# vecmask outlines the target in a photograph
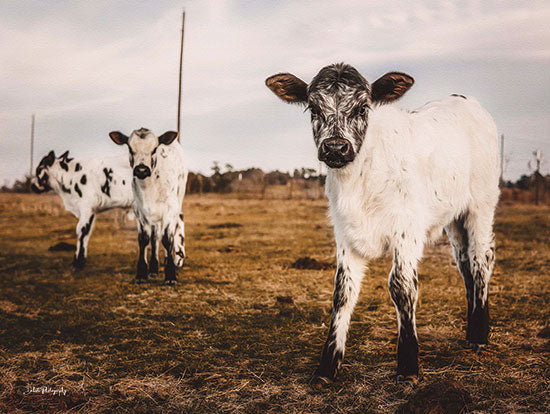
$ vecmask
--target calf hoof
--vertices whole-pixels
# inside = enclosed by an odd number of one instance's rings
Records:
[[[396,380],[397,384],[410,385],[417,385],[421,380],[418,375],[400,375],[402,374],[398,375]]]
[[[145,278],[136,278],[133,280],[133,284],[139,285],[147,283],[147,279]]]
[[[478,353],[487,349],[487,344],[474,343],[469,341],[467,343],[467,347],[473,350],[473,352]]]
[[[313,387],[318,388],[324,388],[329,386],[335,382],[334,380],[327,377],[325,377],[314,374],[310,380],[309,382]]]
[[[81,260],[75,259],[73,261],[73,268],[75,271],[82,270],[85,266],[85,260]]]
[[[177,280],[165,280],[164,283],[165,286],[175,286],[177,284]]]
[[[158,277],[158,273],[149,273],[148,276],[149,278],[153,278],[154,279]]]

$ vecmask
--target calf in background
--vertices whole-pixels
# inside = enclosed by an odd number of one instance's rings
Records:
[[[51,190],[55,191],[61,198],[67,211],[71,212],[79,220],[77,226],[77,244],[73,264],[76,269],[84,268],[87,256],[87,247],[94,225],[96,214],[114,208],[129,208],[134,200],[131,187],[132,171],[127,164],[125,157],[98,159],[88,159],[76,160],[69,157],[69,150],[56,159],[54,151],[50,151],[47,155],[43,157],[36,169],[36,174],[32,181],[32,190],[37,193],[41,193]]]
[[[143,283],[147,281],[148,273],[158,273],[158,263],[152,259],[148,269],[145,253],[146,246],[151,242],[153,249],[153,259],[156,253],[155,246],[160,238],[166,251],[165,268],[165,284],[173,285],[177,282],[176,267],[181,267],[185,256],[184,243],[184,223],[182,209],[182,202],[184,197],[188,172],[184,163],[183,150],[176,138],[178,133],[171,131],[167,132],[158,137],[151,131],[145,128],[141,128],[132,132],[129,137],[115,130],[108,135],[118,145],[127,145],[129,152],[129,164],[133,171],[132,188],[134,199],[133,207],[138,221],[138,233],[139,253],[135,283]]]

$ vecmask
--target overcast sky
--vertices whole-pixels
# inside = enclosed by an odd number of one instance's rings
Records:
[[[493,114],[500,132],[505,134],[506,178],[516,178],[526,171],[534,149],[541,149],[546,159],[542,171],[550,171],[550,1],[443,1],[433,0],[405,1],[277,1],[169,0],[133,1],[46,1],[2,0],[0,8],[0,185],[22,177],[28,170],[31,113],[36,113],[35,164],[51,148],[59,154],[68,148],[75,157],[123,154],[126,150],[113,145],[108,136],[110,130],[130,131],[143,126],[159,133],[176,128],[180,24],[182,9],[186,10],[183,83],[182,142],[190,169],[210,173],[212,162],[230,163],[237,168],[259,167],[265,170],[318,167],[308,117],[299,107],[282,104],[264,85],[265,77],[286,70],[308,81],[325,65],[341,61],[352,64],[371,81],[393,69],[413,75],[417,83],[397,105],[410,109],[454,93],[474,95]]]

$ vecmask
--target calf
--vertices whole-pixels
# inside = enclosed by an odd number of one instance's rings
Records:
[[[187,176],[187,170],[184,165],[183,151],[179,143],[174,141],[177,136],[177,132],[169,131],[158,137],[148,129],[142,128],[133,132],[129,137],[117,131],[111,132],[110,137],[118,145],[126,144],[129,150],[130,158],[130,166],[133,170],[132,188],[134,196],[133,207],[138,220],[138,229],[139,255],[135,283],[143,283],[147,280],[148,272],[147,262],[144,254],[147,246],[151,241],[153,251],[151,263],[149,267],[149,273],[158,273],[158,263],[155,259],[157,242],[160,237],[166,251],[165,272],[165,284],[173,286],[176,282],[176,266],[181,268],[185,256],[184,243],[184,224],[182,210],[182,203],[185,192]]]
[[[418,378],[418,350],[415,314],[418,294],[417,265],[423,254],[424,245],[445,230],[452,243],[454,256],[465,283],[468,308],[466,338],[472,349],[477,350],[487,345],[489,327],[488,304],[488,285],[494,262],[493,216],[498,197],[499,165],[496,127],[491,117],[474,98],[456,95],[430,103],[414,111],[401,110],[387,104],[401,97],[414,83],[413,77],[403,73],[390,72],[371,84],[353,67],[342,63],[324,67],[313,79],[309,85],[291,74],[278,74],[266,79],[266,85],[285,102],[304,104],[310,112],[314,140],[318,150],[318,158],[328,166],[326,188],[337,247],[337,265],[330,329],[315,376],[319,380],[334,379],[343,359],[350,318],[357,299],[367,260],[379,257],[386,251],[393,252],[393,266],[389,275],[389,291],[396,308],[398,321],[398,382],[416,382]]]
[[[32,181],[32,189],[38,194],[52,189],[62,198],[65,208],[79,219],[76,230],[77,236],[77,244],[73,264],[76,269],[84,267],[87,255],[87,246],[93,227],[96,214],[114,208],[127,208],[131,206],[133,199],[131,187],[132,172],[124,158],[91,159],[75,160],[69,157],[68,151],[56,158],[54,151],[50,151],[41,161],[36,170],[36,175]]]

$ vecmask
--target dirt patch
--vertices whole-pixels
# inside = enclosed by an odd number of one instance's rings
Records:
[[[309,257],[301,257],[294,262],[289,267],[297,269],[320,270],[325,270],[329,269],[334,268],[334,265],[330,263],[316,260],[316,259]]]
[[[546,327],[539,331],[537,335],[537,337],[544,338],[550,338],[550,326],[546,326]]]
[[[238,228],[242,227],[242,224],[231,222],[227,222],[229,223],[224,223],[212,225],[208,226],[208,228],[213,229],[221,229]]]
[[[13,312],[17,310],[18,309],[17,305],[7,300],[0,300],[0,310],[1,310],[7,313]]]
[[[240,251],[240,249],[235,246],[231,245],[229,245],[218,249],[218,252],[223,253],[235,253]]]
[[[397,411],[397,414],[461,414],[468,411],[468,407],[471,402],[470,394],[457,382],[449,380],[434,382],[418,389],[405,404],[401,405]]]
[[[294,304],[294,300],[293,299],[291,296],[277,296],[276,298],[277,302],[287,304]]]
[[[52,252],[65,252],[69,251],[71,252],[75,250],[76,246],[73,244],[68,243],[64,242],[60,242],[56,244],[49,247],[48,250]]]

